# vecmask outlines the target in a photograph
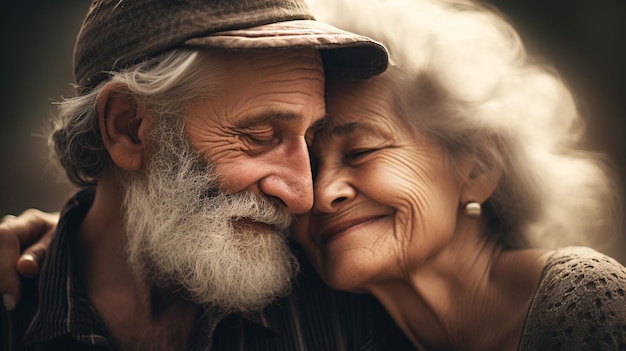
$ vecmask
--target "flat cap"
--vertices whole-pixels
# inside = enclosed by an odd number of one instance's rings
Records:
[[[117,71],[169,50],[180,48],[242,50],[267,50],[312,48],[320,49],[327,73],[362,79],[382,73],[388,66],[388,54],[383,45],[366,37],[354,34],[317,21],[310,12],[304,0],[96,0],[91,5],[77,38],[74,54],[74,73],[79,89],[89,90],[105,79],[108,71]]]

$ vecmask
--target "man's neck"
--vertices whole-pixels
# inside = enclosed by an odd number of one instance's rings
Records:
[[[198,307],[177,294],[155,289],[147,281],[136,276],[135,271],[130,265],[125,245],[126,241],[122,216],[120,190],[116,182],[105,178],[98,183],[93,204],[80,227],[79,234],[73,244],[73,254],[77,258],[80,278],[88,297],[114,339],[124,350],[143,349],[184,349],[186,345]]]

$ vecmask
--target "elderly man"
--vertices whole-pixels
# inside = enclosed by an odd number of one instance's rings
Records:
[[[240,349],[270,350],[290,349],[354,349],[385,347],[386,318],[369,299],[348,297],[327,290],[305,265],[292,291],[291,284],[299,269],[297,254],[289,247],[285,232],[294,215],[308,211],[312,204],[312,183],[306,141],[325,116],[324,74],[336,74],[352,78],[365,78],[382,72],[387,66],[387,53],[379,43],[314,21],[300,0],[209,1],[99,0],[92,4],[77,39],[74,64],[79,96],[62,101],[50,142],[70,181],[81,188],[64,209],[39,280],[38,297],[27,295],[7,320],[3,318],[3,342],[8,349],[119,349],[123,350]]]

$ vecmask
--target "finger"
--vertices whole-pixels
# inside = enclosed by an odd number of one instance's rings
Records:
[[[38,242],[25,249],[17,263],[17,271],[22,275],[26,277],[33,278],[39,275],[39,271],[45,258],[47,250],[54,234],[54,229],[50,229]]]
[[[29,278],[34,278],[38,276],[43,260],[37,252],[23,253],[17,261],[16,269],[20,275]],[[45,251],[39,250],[40,251],[45,254]]]
[[[57,213],[47,213],[34,209],[28,209],[23,212],[17,217],[9,215],[3,218],[8,218],[0,223],[0,235],[4,233],[8,233],[15,236],[19,239],[21,247],[24,247],[36,241],[53,228],[54,228],[58,220],[59,214]]]
[[[3,302],[7,310],[13,310],[21,295],[21,286],[20,279],[16,270],[15,265],[20,252],[20,242],[18,238],[9,232],[3,231],[0,230],[0,294],[2,294]],[[0,226],[1,227],[6,223],[3,218],[3,222]]]
[[[20,253],[21,248],[35,241],[47,232],[53,231],[59,214],[49,214],[36,210],[32,209],[25,211],[17,217],[10,215],[4,216],[0,222],[0,293],[6,309],[10,310],[19,302],[21,295],[21,284],[16,267]],[[38,272],[39,262],[34,268],[32,267],[33,261],[37,262],[45,256],[45,249],[51,238],[47,237],[42,243],[38,243],[39,248],[28,251],[34,260],[29,263],[28,255],[23,261],[27,261],[21,264],[27,273]]]
[[[9,215],[5,215],[0,221],[0,223],[4,223],[3,222],[11,220],[16,218],[16,216],[11,214],[7,214]]]

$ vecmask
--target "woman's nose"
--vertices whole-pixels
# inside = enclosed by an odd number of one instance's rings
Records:
[[[330,213],[335,212],[341,205],[354,197],[356,192],[350,181],[349,170],[338,167],[325,166],[321,165],[317,170],[317,174],[314,183],[314,199],[313,212]]]

